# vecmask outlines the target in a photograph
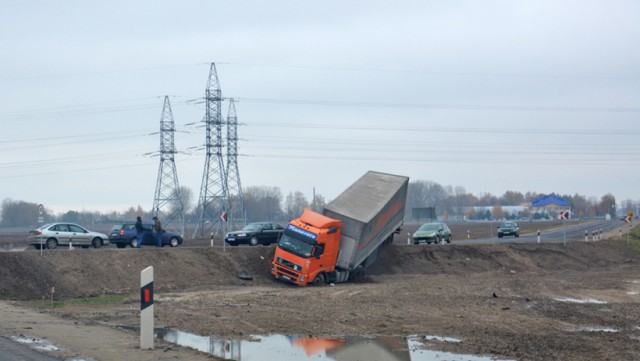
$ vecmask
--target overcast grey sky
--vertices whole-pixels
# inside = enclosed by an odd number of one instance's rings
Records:
[[[197,199],[205,159],[202,151],[187,151],[204,144],[204,128],[187,125],[204,119],[204,106],[195,100],[203,97],[211,61],[216,63],[223,96],[236,98],[239,128],[239,168],[243,186],[279,186],[285,195],[299,189],[310,199],[313,187],[329,201],[369,169],[465,188],[475,195],[487,192],[500,195],[507,191],[577,194],[599,198],[610,191],[616,198],[640,200],[640,49],[640,1],[384,1],[11,1],[0,11],[0,197],[42,203],[50,210],[119,210],[138,205],[150,210],[154,195],[159,158],[146,155],[159,149],[158,131],[164,96],[169,94],[176,125],[177,168],[180,184],[192,189]],[[228,102],[222,104],[226,118]]]

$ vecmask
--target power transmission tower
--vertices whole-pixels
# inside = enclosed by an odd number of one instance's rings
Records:
[[[233,229],[239,229],[246,224],[246,217],[244,205],[244,196],[241,185],[239,170],[237,162],[238,153],[237,150],[238,136],[237,127],[238,125],[234,99],[230,97],[229,108],[227,118],[227,161],[226,165],[227,175],[227,183],[230,207],[229,216],[229,226]]]
[[[177,230],[183,236],[185,232],[185,226],[184,207],[183,200],[180,193],[180,189],[176,169],[174,156],[177,152],[174,143],[174,135],[175,129],[173,116],[168,96],[165,96],[163,109],[160,121],[160,162],[152,211],[153,215],[161,219],[165,228]]]
[[[221,218],[226,217],[228,206],[228,196],[226,178],[222,154],[222,127],[223,121],[221,113],[222,94],[216,69],[215,63],[211,63],[209,77],[205,94],[206,112],[204,121],[206,128],[206,157],[198,205],[199,218],[194,233],[194,237],[197,235],[202,236],[207,232],[215,229],[216,235],[220,230],[224,231],[225,221]]]

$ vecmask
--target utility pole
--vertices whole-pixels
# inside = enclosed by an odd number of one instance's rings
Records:
[[[177,153],[174,142],[174,137],[175,129],[173,116],[168,96],[165,95],[163,109],[160,121],[160,161],[152,211],[153,215],[161,219],[166,229],[176,229],[183,237],[185,232],[185,227],[184,206],[180,191],[174,156]]]
[[[230,97],[229,108],[227,118],[227,162],[226,164],[228,193],[230,206],[229,225],[232,229],[239,229],[247,223],[244,202],[244,196],[241,184],[239,170],[237,161],[238,155],[238,134],[237,130],[238,124],[234,99]]]
[[[222,155],[222,118],[221,111],[222,95],[215,63],[211,63],[210,71],[205,94],[206,112],[204,121],[206,128],[206,156],[198,205],[199,218],[194,233],[194,237],[197,235],[201,236],[205,235],[205,231],[210,231],[217,233],[224,231],[226,214],[228,207],[228,195],[224,165]]]

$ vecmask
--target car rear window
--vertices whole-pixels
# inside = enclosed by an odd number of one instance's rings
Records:
[[[110,230],[110,232],[119,231],[121,229],[122,229],[123,224],[117,224],[113,226],[112,226]]]

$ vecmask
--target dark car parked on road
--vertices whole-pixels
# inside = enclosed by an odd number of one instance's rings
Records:
[[[284,229],[280,224],[269,222],[255,222],[247,225],[240,230],[227,233],[225,237],[225,242],[232,246],[236,246],[239,244],[247,244],[254,246],[258,244],[269,245],[273,243],[277,243],[283,233]]]
[[[128,246],[133,247],[137,247],[137,233],[135,227],[135,222],[123,222],[114,225],[108,233],[108,238],[110,243],[114,243],[119,248],[124,248]],[[172,247],[175,247],[183,243],[183,239],[180,234],[168,231],[162,231],[162,246],[168,245]],[[156,245],[156,237],[153,231],[153,224],[149,223],[143,223],[143,231],[142,245]]]
[[[514,222],[502,222],[500,226],[499,225],[497,234],[498,238],[502,238],[504,236],[510,236],[519,237],[519,226]]]

